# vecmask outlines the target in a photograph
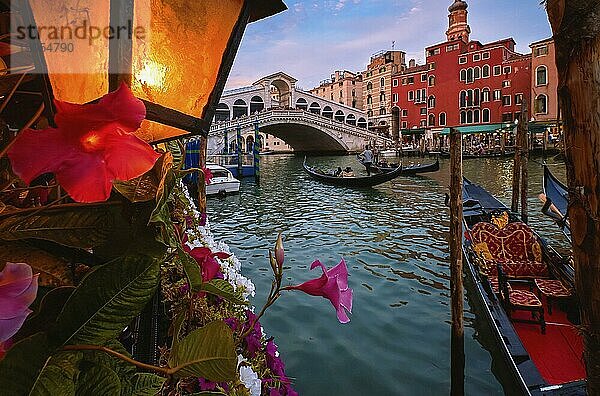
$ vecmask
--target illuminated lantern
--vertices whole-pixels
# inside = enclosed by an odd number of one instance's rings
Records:
[[[93,101],[125,82],[146,105],[147,117],[137,135],[148,142],[157,143],[188,135],[206,135],[217,104],[223,89],[247,23],[278,13],[287,7],[280,0],[25,0],[20,3],[20,20],[12,23],[11,30],[16,37],[28,39],[36,69],[44,74],[46,107],[52,108],[52,98],[75,103],[85,103]]]

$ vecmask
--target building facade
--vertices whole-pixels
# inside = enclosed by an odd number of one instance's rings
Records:
[[[556,123],[558,114],[558,97],[557,93],[558,77],[555,61],[555,52],[554,43],[552,38],[548,38],[531,44],[532,53],[531,76],[531,89],[530,120],[538,122]]]
[[[378,52],[372,56],[366,70],[362,72],[363,98],[363,109],[367,114],[369,128],[377,131],[388,136],[391,123],[393,102],[392,101],[392,75],[402,70],[405,66],[405,54],[403,51],[391,50]]]
[[[426,127],[432,129],[448,126],[461,126],[512,122],[518,118],[523,108],[529,103],[531,82],[531,55],[518,54],[515,50],[515,43],[512,37],[484,44],[470,38],[470,28],[467,22],[467,2],[456,0],[449,8],[449,26],[446,32],[446,41],[425,48],[426,65],[419,66],[415,65],[395,74],[392,90],[394,105],[399,108],[399,127],[409,129]]]
[[[354,73],[346,70],[340,71],[339,70],[334,72],[328,80],[321,81],[318,87],[313,88],[309,92],[322,98],[337,102],[353,108],[363,109],[363,96],[362,75],[359,73]]]

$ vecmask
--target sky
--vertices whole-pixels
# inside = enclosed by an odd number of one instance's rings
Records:
[[[406,61],[413,58],[419,63],[424,63],[424,47],[445,41],[445,32],[448,26],[448,7],[454,0],[283,0],[289,9],[269,18],[252,23],[247,27],[226,86],[229,89],[250,85],[262,77],[280,71],[285,72],[298,80],[297,86],[307,90],[319,85],[320,81],[328,79],[335,70],[361,71],[365,69],[371,55],[381,50],[390,50],[394,41],[394,49],[406,51]],[[528,44],[552,36],[545,11],[539,0],[466,0],[468,4],[468,21],[471,28],[471,39],[485,43],[508,37],[514,37],[519,52],[526,53],[530,52]]]

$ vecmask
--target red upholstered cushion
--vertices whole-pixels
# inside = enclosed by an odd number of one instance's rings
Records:
[[[508,261],[503,263],[502,267],[507,277],[520,279],[525,278],[546,278],[549,276],[548,271],[547,264],[533,261],[523,260],[519,260],[517,261]]]
[[[502,249],[502,243],[501,239],[497,238],[498,228],[493,224],[486,222],[481,222],[474,225],[471,231],[472,236],[474,245],[481,243],[485,243],[486,244],[490,254],[495,259],[503,258]]]
[[[543,305],[540,301],[535,295],[535,294],[529,291],[523,290],[515,290],[513,289],[510,293],[510,304],[515,306],[524,307],[540,307]]]
[[[568,297],[572,295],[572,291],[563,284],[560,280],[548,279],[535,279],[536,286],[540,291],[544,295],[552,297]]]

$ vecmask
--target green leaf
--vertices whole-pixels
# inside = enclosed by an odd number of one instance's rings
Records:
[[[235,291],[232,285],[228,281],[221,279],[213,279],[210,281],[202,284],[200,290],[223,298],[235,304],[242,305],[248,305],[248,301],[245,300],[240,292]]]
[[[27,319],[19,331],[15,336],[14,340],[19,340],[30,336],[41,331],[46,331],[50,328],[55,325],[58,316],[62,310],[65,304],[75,289],[75,287],[59,287],[48,292],[42,299],[39,307],[35,314]]]
[[[78,378],[76,392],[77,395],[102,396],[119,396],[121,393],[121,381],[117,373],[108,367],[101,365],[95,365],[82,370],[82,371]]]
[[[82,354],[78,352],[59,352],[52,356],[37,378],[33,387],[30,392],[30,396],[55,396],[53,395],[69,396],[75,394],[75,382],[76,378],[79,373],[78,364]]]
[[[113,186],[119,193],[132,202],[146,202],[157,198],[157,192],[162,179],[164,178],[164,173],[173,167],[173,157],[171,153],[165,153],[156,161],[152,169],[141,176],[128,181],[114,181]]]
[[[45,333],[38,333],[17,343],[9,349],[7,353],[0,362],[0,384],[2,384],[2,393],[8,395],[25,395],[29,394],[41,372],[49,359],[49,356],[52,351]],[[58,392],[55,394],[62,394]]]
[[[107,238],[111,231],[114,221],[111,207],[107,204],[67,204],[51,208],[45,208],[37,213],[31,210],[21,211],[10,216],[2,218],[0,222],[0,239],[7,240],[18,240],[32,238],[52,241],[69,247],[86,248],[91,248],[100,244]]]
[[[114,339],[143,308],[155,293],[158,286],[159,274],[159,261],[146,256],[127,256],[98,267],[84,278],[67,302],[57,321],[57,325],[52,333],[53,340],[59,344],[88,344],[101,345],[110,339]]]
[[[133,376],[128,384],[122,388],[121,396],[153,396],[159,393],[166,379],[156,375],[148,373],[138,373]]]
[[[174,140],[166,143],[168,151],[172,154],[174,167],[176,169],[182,169],[185,159],[185,147],[180,140]]]
[[[199,292],[202,284],[202,276],[200,267],[194,258],[182,249],[178,249],[178,259],[182,265],[184,269],[187,278],[192,292]]]
[[[172,351],[169,366],[174,369],[173,377],[180,378],[191,376],[200,377],[217,382],[234,380],[237,375],[237,359],[232,331],[223,321],[214,321],[201,328],[190,333],[178,343],[176,348]]]

